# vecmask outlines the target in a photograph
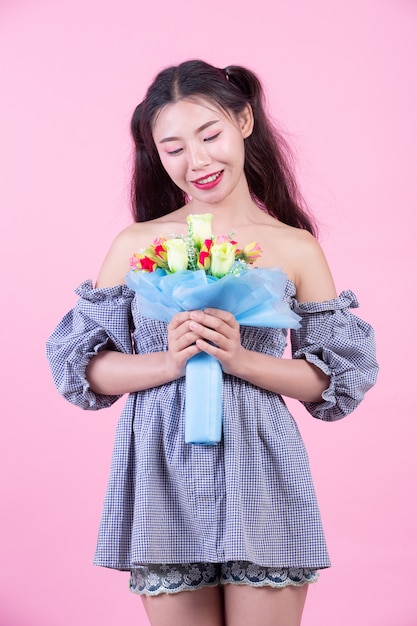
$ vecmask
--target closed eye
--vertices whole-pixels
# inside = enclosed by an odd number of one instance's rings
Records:
[[[177,149],[170,151],[167,152],[167,154],[172,155],[176,156],[174,155],[180,154],[183,149],[181,148],[177,148]]]
[[[204,139],[204,141],[209,142],[213,141],[218,138],[221,133],[222,132],[219,132],[211,136]]]

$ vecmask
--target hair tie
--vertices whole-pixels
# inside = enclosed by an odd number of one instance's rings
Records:
[[[227,81],[231,80],[229,78],[229,68],[228,66],[223,69],[223,72]]]

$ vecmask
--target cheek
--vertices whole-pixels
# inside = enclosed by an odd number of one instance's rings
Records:
[[[244,161],[245,153],[245,147],[243,137],[237,133],[232,136],[229,139],[223,146],[223,152],[224,156],[231,160],[240,162]]]
[[[166,160],[162,162],[164,168],[167,173],[171,179],[175,181],[176,180],[180,177],[181,171],[180,165],[178,161],[176,162],[169,159],[166,159]]]

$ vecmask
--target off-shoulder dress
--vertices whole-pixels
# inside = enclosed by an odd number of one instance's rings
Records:
[[[103,509],[94,562],[98,565],[128,571],[146,563],[172,563],[246,561],[269,567],[326,568],[330,563],[306,451],[298,427],[281,396],[229,375],[223,375],[223,438],[219,444],[212,446],[184,444],[184,378],[129,395],[117,426],[109,481]],[[127,286],[97,289],[88,280],[77,289],[79,299],[75,307],[64,317],[47,342],[47,354],[56,385],[65,398],[83,409],[96,410],[111,406],[119,396],[97,395],[90,388],[84,372],[90,358],[102,349],[141,353],[167,350],[167,324],[141,316],[135,295]],[[330,376],[330,384],[319,403],[305,403],[306,409],[315,417],[327,421],[337,420],[354,410],[366,392],[375,382],[378,368],[375,357],[374,333],[370,325],[351,313],[350,309],[358,306],[355,295],[347,290],[334,300],[318,303],[297,303],[293,282],[287,281],[286,298],[295,312],[301,316],[301,329],[291,331],[292,357],[311,362]],[[281,358],[285,349],[288,333],[285,329],[241,327],[241,340],[245,348]]]

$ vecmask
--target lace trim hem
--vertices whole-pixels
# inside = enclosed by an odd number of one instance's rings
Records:
[[[198,563],[162,565],[155,564],[138,567],[131,571],[129,586],[133,593],[152,596],[164,593],[170,594],[200,589],[207,586],[211,587],[229,584],[279,588],[290,586],[299,586],[316,582],[318,578],[317,570],[306,568],[280,568],[264,567],[241,561],[218,564],[214,563]]]

